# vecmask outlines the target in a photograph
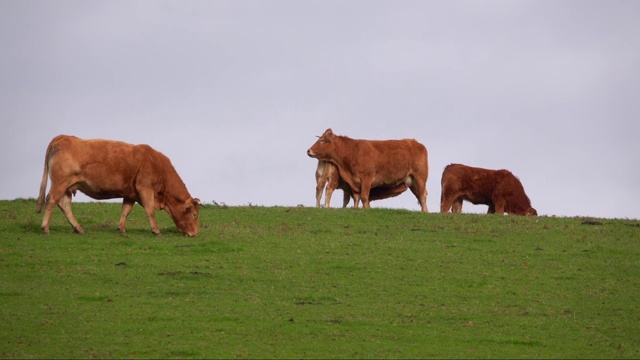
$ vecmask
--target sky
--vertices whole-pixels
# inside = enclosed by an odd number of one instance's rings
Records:
[[[62,134],[148,144],[169,157],[192,195],[207,203],[272,206],[315,206],[315,170],[318,161],[307,156],[306,151],[327,128],[355,139],[392,139],[415,138],[429,150],[428,211],[439,211],[441,173],[449,162],[493,169],[509,169],[519,178],[539,215],[640,219],[640,1],[630,0],[491,0],[397,0],[205,0],[90,0],[1,0],[0,9],[0,199],[37,198],[47,145],[53,137]],[[414,196],[408,191],[396,198],[373,202],[371,207],[421,210]],[[462,212],[484,213],[488,207],[465,203]],[[335,192],[332,207],[341,206],[341,191]],[[73,201],[92,201],[80,194]]]

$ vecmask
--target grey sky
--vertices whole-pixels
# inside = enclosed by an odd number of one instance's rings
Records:
[[[338,134],[367,139],[416,138],[430,150],[429,211],[439,211],[440,177],[444,166],[453,162],[494,169],[507,168],[520,178],[540,215],[640,218],[640,98],[640,1],[516,1],[355,1],[269,0],[243,1],[1,0],[0,5],[0,144],[2,172],[0,198],[37,197],[47,143],[61,132],[87,138],[104,138],[149,144],[170,157],[193,196],[234,205],[315,205],[315,162],[305,152],[328,126]],[[372,202],[372,206],[420,210],[412,194],[406,193],[394,199]],[[464,205],[463,212],[485,212],[487,207]],[[334,206],[340,204],[341,194],[337,191]]]

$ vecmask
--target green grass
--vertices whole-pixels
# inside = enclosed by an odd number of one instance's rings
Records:
[[[34,200],[0,201],[0,358],[508,358],[640,358],[640,302],[640,223],[630,220],[603,219],[563,218],[436,214],[386,209],[367,210],[266,207],[208,207],[201,209],[201,228],[198,238],[181,237],[166,212],[157,215],[163,237],[153,236],[141,206],[134,207],[124,236],[116,231],[121,205],[114,203],[74,203],[74,211],[86,234],[75,235],[59,210],[54,213],[50,236],[40,235],[41,214],[34,213]]]

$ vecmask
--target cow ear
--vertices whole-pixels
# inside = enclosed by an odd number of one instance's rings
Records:
[[[334,134],[331,128],[328,128],[325,132],[322,137],[327,142],[332,142]]]
[[[185,212],[191,212],[196,206],[200,205],[200,201],[198,198],[194,198],[192,199],[188,199],[185,203]]]

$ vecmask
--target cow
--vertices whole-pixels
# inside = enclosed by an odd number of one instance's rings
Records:
[[[136,201],[145,209],[153,234],[161,235],[154,214],[155,210],[166,210],[181,233],[188,236],[196,236],[198,232],[198,219],[200,200],[191,196],[168,157],[146,144],[136,145],[118,141],[99,139],[81,139],[74,136],[60,135],[52,139],[46,150],[43,175],[35,212],[40,212],[44,206],[45,210],[41,228],[44,234],[49,234],[50,218],[56,205],[60,208],[76,233],[83,234],[84,231],[71,211],[71,200],[78,190],[92,198],[97,199],[123,198],[121,214],[118,229],[121,233],[125,233],[126,219]],[[51,186],[45,202],[45,193],[49,176],[51,180]]]
[[[346,208],[351,198],[354,198],[353,192],[347,183],[340,178],[339,172],[337,166],[330,162],[319,160],[315,174],[316,178],[316,207],[321,208],[321,199],[323,191],[325,192],[325,202],[324,207],[329,208],[332,195],[335,189],[339,189],[343,190],[343,208]],[[371,189],[370,197],[371,201],[394,197],[402,193],[408,189],[408,185],[404,183],[391,187],[382,186]]]
[[[457,164],[449,164],[443,171],[441,182],[442,187],[440,209],[441,213],[447,213],[450,209],[454,213],[461,213],[463,200],[476,204],[483,204],[489,206],[487,213],[527,215],[537,216],[537,212],[532,206],[519,179],[507,170],[493,170]]]
[[[338,169],[340,176],[353,192],[354,200],[354,208],[358,208],[361,199],[364,208],[370,208],[370,201],[373,200],[372,189],[381,186],[401,189],[405,187],[409,188],[419,201],[423,213],[427,213],[427,193],[426,184],[428,176],[428,153],[425,146],[413,139],[393,140],[369,140],[353,139],[346,136],[336,135],[329,127],[307,151],[307,155],[318,160],[332,162]]]
[[[340,178],[338,168],[330,162],[319,160],[317,166],[315,174],[316,182],[316,207],[321,208],[321,199],[323,191],[325,192],[325,202],[324,206],[329,209],[330,203],[333,191],[338,188],[343,190],[343,207],[346,207],[350,200],[351,194],[344,189],[349,186]]]

